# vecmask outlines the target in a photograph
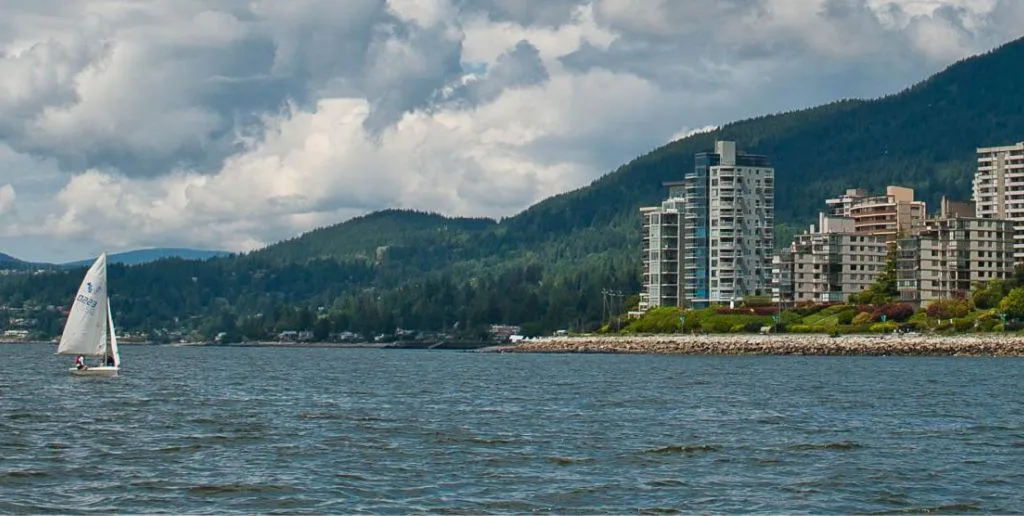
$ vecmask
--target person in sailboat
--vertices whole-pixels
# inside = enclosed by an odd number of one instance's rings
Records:
[[[86,367],[83,356],[82,355],[78,355],[75,360],[75,367],[79,370],[85,369]]]
[[[105,365],[109,367],[113,367],[115,366],[115,362],[113,356],[108,355],[105,361]]]

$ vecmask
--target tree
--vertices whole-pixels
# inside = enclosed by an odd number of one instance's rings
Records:
[[[981,309],[987,309],[997,307],[1007,291],[1007,282],[999,279],[994,279],[979,285],[973,294],[972,299],[975,306]]]
[[[867,289],[850,297],[851,303],[865,303],[878,305],[882,305],[897,298],[899,295],[897,279],[897,247],[895,243],[891,243],[888,248],[885,265],[874,283]]]
[[[314,340],[321,342],[329,339],[332,328],[330,319],[326,317],[319,317],[313,325],[313,329],[312,329]]]

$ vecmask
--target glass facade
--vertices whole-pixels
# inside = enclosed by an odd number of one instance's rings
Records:
[[[684,290],[687,300],[691,306],[700,307],[707,305],[709,297],[709,194],[710,185],[709,181],[711,167],[716,166],[720,163],[720,157],[717,153],[696,153],[693,171],[684,175],[684,182],[686,186],[686,235],[684,248],[685,278]]]

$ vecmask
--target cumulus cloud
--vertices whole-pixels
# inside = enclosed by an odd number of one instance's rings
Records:
[[[15,207],[14,205],[16,197],[16,192],[11,184],[0,186],[0,216],[6,215],[12,212]]]
[[[77,2],[8,0],[0,24],[0,211],[5,223],[0,239],[5,252],[37,259],[76,258],[99,250],[168,245],[246,250],[376,209],[399,206],[462,215],[507,216],[545,197],[585,184],[621,163],[664,142],[740,118],[852,96],[873,96],[897,90],[956,60],[1016,38],[1024,21],[1024,6],[1014,0],[725,0],[654,0],[640,9],[629,0],[251,0],[84,0]]]

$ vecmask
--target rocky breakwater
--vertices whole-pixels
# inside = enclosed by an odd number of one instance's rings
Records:
[[[916,356],[1024,356],[1024,336],[1013,334],[924,335],[845,335],[836,337],[814,334],[741,335],[735,334],[690,335],[598,335],[537,338],[516,345],[492,348],[493,351],[539,353],[618,353],[651,354],[728,355],[863,355],[878,356],[893,355]]]

